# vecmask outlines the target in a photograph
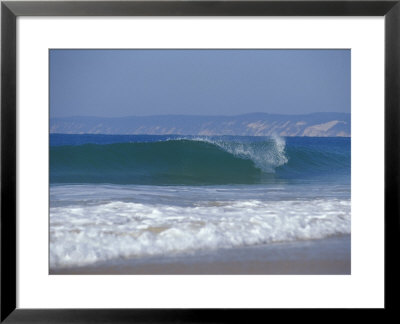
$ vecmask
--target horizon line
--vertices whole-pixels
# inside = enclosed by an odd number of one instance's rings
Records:
[[[78,118],[76,117],[85,118],[119,118],[140,117],[152,117],[179,116],[202,117],[233,117],[249,115],[258,114],[270,115],[281,116],[298,116],[303,115],[326,114],[346,114],[350,116],[351,112],[315,112],[307,113],[289,114],[285,114],[261,112],[249,112],[251,113],[246,113],[231,115],[208,115],[186,114],[166,114],[144,115],[135,115],[113,116],[105,116],[83,115],[60,116],[58,117],[49,117],[50,119],[63,118]]]

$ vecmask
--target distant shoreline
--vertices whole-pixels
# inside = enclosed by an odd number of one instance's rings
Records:
[[[184,134],[113,134],[91,133],[53,133],[51,132],[48,134],[53,135],[63,135],[63,136],[67,135],[75,136],[73,135],[88,136],[141,136],[172,136],[193,137],[200,136],[202,135]],[[268,137],[270,136],[260,135],[215,135],[205,136],[205,135],[201,137],[233,137],[231,136],[240,137]],[[284,137],[289,137],[312,138],[330,138],[328,137],[335,138],[351,138],[351,136],[281,136]]]
[[[137,135],[173,135],[218,136],[228,135],[235,136],[269,136],[276,135],[286,137],[351,137],[351,115],[347,113],[319,113],[292,115],[283,115],[260,113],[251,113],[242,115],[228,116],[173,115],[135,116],[109,118],[103,117],[93,117],[87,116],[54,118],[50,118],[50,133],[74,134]]]

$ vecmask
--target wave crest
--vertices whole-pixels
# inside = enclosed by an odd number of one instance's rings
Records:
[[[259,183],[273,174],[275,169],[287,161],[284,150],[284,142],[274,139],[258,142],[218,141],[205,138],[181,138],[158,142],[136,143],[125,143],[101,145],[95,144],[87,144],[76,146],[65,146],[51,147],[50,154],[50,179],[52,183],[118,183],[147,184],[246,184]]]
[[[50,183],[104,183],[127,184],[170,185],[207,185],[230,184],[251,184],[266,183],[291,179],[304,179],[342,176],[347,177],[350,171],[350,143],[345,143],[333,145],[324,145],[313,143],[307,145],[286,143],[285,139],[275,136],[268,138],[259,138],[219,139],[203,137],[195,138],[173,138],[161,141],[105,144],[88,144],[64,146],[54,146],[50,148]]]
[[[170,139],[173,140],[189,140],[209,143],[217,146],[227,152],[239,158],[244,159],[251,160],[257,168],[261,169],[264,173],[274,173],[276,168],[287,163],[288,161],[285,150],[286,142],[284,138],[275,135],[261,142],[238,141],[230,141],[218,140],[207,137],[200,137],[190,138],[182,137],[178,139]]]

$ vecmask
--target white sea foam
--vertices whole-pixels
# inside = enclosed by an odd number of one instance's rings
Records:
[[[288,162],[285,152],[285,141],[282,137],[274,136],[269,141],[261,143],[251,143],[233,142],[213,141],[213,143],[228,152],[236,156],[246,159],[252,160],[256,166],[265,172],[274,172],[276,167],[282,166]]]
[[[287,163],[288,159],[285,151],[286,143],[285,139],[277,135],[273,135],[264,141],[256,142],[247,142],[242,139],[240,140],[226,140],[208,137],[195,137],[187,138],[189,137],[172,138],[168,140],[190,140],[210,143],[217,146],[227,152],[241,158],[250,160],[254,162],[255,166],[268,173],[274,172],[276,168]]]
[[[88,265],[97,262],[121,258],[131,258],[189,252],[204,249],[226,248],[286,241],[317,239],[335,235],[350,233],[350,199],[328,198],[317,199],[292,199],[267,201],[256,199],[228,200],[202,200],[189,205],[175,205],[114,201],[51,207],[50,212],[50,264],[52,268]]]

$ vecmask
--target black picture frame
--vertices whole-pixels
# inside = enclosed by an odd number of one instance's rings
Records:
[[[6,323],[90,323],[99,322],[103,323],[182,322],[237,322],[243,315],[252,322],[277,310],[209,309],[37,309],[16,309],[17,290],[16,283],[16,193],[17,189],[16,176],[16,37],[16,19],[20,16],[385,16],[385,188],[385,308],[365,313],[370,318],[376,314],[380,316],[396,310],[396,296],[399,282],[396,263],[399,253],[400,208],[399,181],[400,143],[399,139],[400,117],[400,0],[344,1],[327,0],[301,1],[272,0],[260,1],[168,1],[21,1],[2,1],[1,6],[1,242],[1,308],[0,321]],[[300,315],[310,311],[321,312],[321,310],[294,310]]]

